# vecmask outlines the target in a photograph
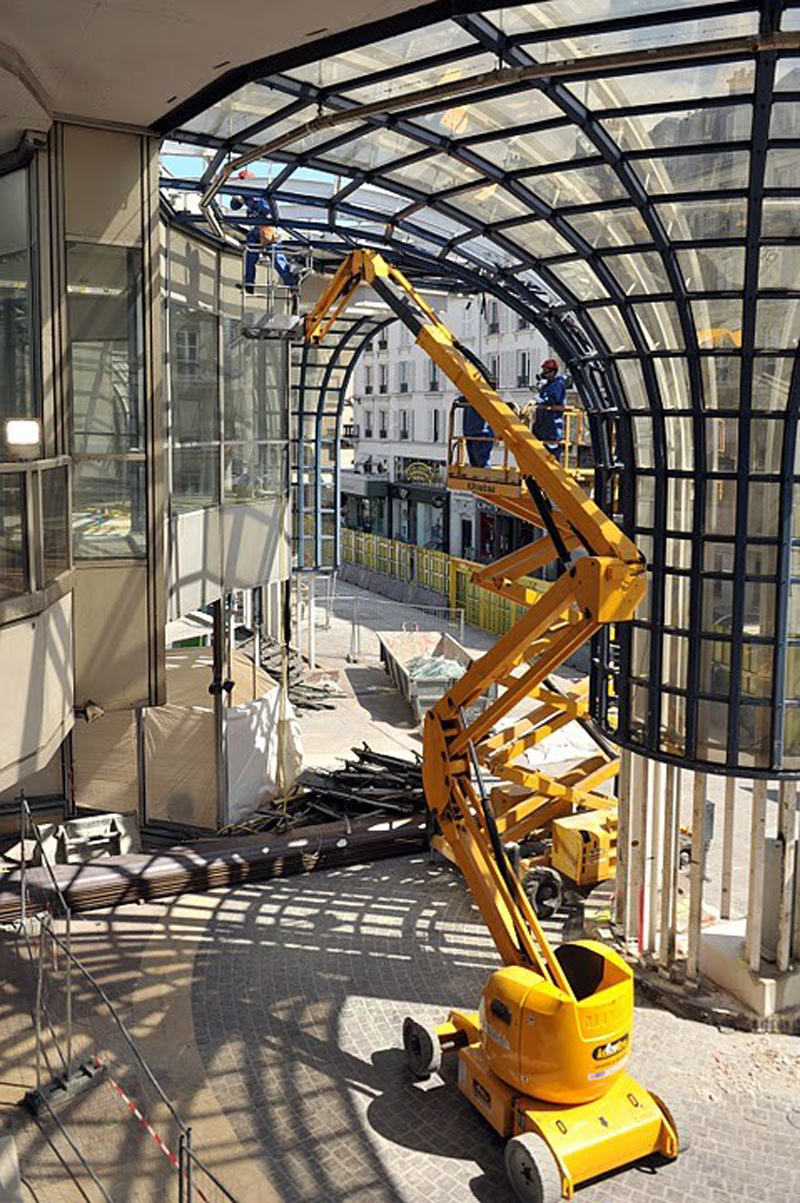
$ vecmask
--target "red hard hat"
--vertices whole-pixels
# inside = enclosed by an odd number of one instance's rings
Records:
[[[247,168],[244,168],[238,172],[236,178],[241,179],[256,179],[255,173]]]
[[[541,366],[541,370],[546,371],[558,371],[558,364],[556,360],[549,358],[542,362]]]

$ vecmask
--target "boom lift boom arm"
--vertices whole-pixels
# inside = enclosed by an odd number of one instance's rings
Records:
[[[488,731],[604,625],[630,619],[645,591],[644,564],[636,547],[590,499],[486,381],[460,347],[451,332],[401,272],[372,250],[350,252],[304,323],[307,341],[319,344],[362,283],[370,286],[414,335],[416,341],[504,443],[513,456],[532,499],[531,511],[550,536],[531,545],[531,561],[558,558],[565,570],[510,631],[482,656],[428,713],[425,720],[423,770],[427,804],[436,817],[506,965],[530,966],[573,1000],[574,992],[542,929],[501,844],[480,775],[475,745]],[[466,720],[467,709],[496,682],[506,687],[479,716]],[[574,561],[569,549],[579,543],[587,553]]]

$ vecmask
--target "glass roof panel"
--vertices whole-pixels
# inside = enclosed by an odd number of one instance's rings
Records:
[[[550,2],[523,5],[508,9],[489,10],[485,15],[507,34],[511,35],[545,31],[564,25],[573,25],[654,12],[671,12],[684,7],[690,8],[695,6],[697,0],[676,0],[668,3],[664,0],[550,0]],[[711,3],[722,3],[724,0],[711,0]]]
[[[531,211],[528,206],[497,183],[486,181],[479,187],[459,194],[449,200],[450,207],[460,211],[482,223],[492,223],[524,216]]]
[[[569,89],[579,101],[596,110],[620,108],[669,102],[699,100],[718,95],[736,95],[753,92],[754,67],[751,62],[741,61],[732,63],[692,66],[655,71],[647,71],[601,80],[592,80],[570,84]]]
[[[579,169],[570,169],[523,178],[525,186],[551,207],[560,207],[568,205],[583,205],[620,199],[628,195],[627,190],[612,167],[599,162]]]
[[[184,128],[192,132],[205,133],[226,139],[236,135],[249,126],[277,113],[291,102],[286,95],[258,83],[248,83],[229,96],[218,102],[185,124]],[[293,120],[296,125],[301,119],[296,114]]]
[[[762,218],[762,236],[772,238],[800,238],[800,207],[796,198],[768,198],[763,201]]]
[[[678,250],[677,257],[688,292],[725,291],[742,288],[744,279],[745,251],[743,247],[715,247],[705,250],[698,248]]]
[[[692,301],[691,309],[699,347],[706,350],[731,350],[741,348],[742,338],[742,301],[738,300],[716,297]]]
[[[496,166],[510,172],[523,171],[556,162],[589,158],[597,155],[597,150],[587,137],[570,124],[566,123],[561,127],[541,130],[526,134],[517,134],[507,131],[500,139],[483,142],[476,149],[481,156]]]
[[[658,203],[654,206],[663,223],[668,237],[674,241],[699,241],[721,238],[743,238],[746,234],[746,224],[747,202],[741,199],[670,203]]]
[[[631,208],[613,210],[575,214],[565,218],[569,225],[586,241],[593,247],[608,247],[647,243],[652,240],[644,220],[638,210]]]
[[[407,199],[372,185],[362,185],[348,194],[342,203],[358,206],[368,210],[376,210],[385,215],[393,215],[408,205]]]
[[[425,192],[438,193],[457,187],[480,181],[482,177],[477,170],[445,154],[435,154],[414,163],[386,171],[387,179],[400,181]]]
[[[619,309],[615,306],[604,306],[602,307],[594,307],[589,311],[591,319],[597,327],[610,352],[632,351],[634,346],[631,336],[626,326]]]
[[[620,147],[630,151],[667,148],[675,146],[709,145],[749,139],[752,117],[751,105],[736,104],[704,109],[690,109],[668,113],[645,113],[628,116],[622,115],[602,120],[601,125]]]
[[[772,107],[770,127],[770,138],[796,138],[800,136],[800,108],[795,101],[776,101]]]
[[[768,150],[765,177],[765,188],[800,188],[800,157],[797,147]]]
[[[302,122],[297,122],[297,137],[286,145],[285,149],[293,155],[300,155],[307,154],[328,142],[345,134],[350,133],[359,128],[363,128],[363,124],[356,121],[350,121],[335,127],[325,128],[308,133],[302,134]]]
[[[627,295],[662,293],[671,291],[668,277],[661,256],[655,252],[637,253],[607,256],[604,261],[606,267],[617,281],[623,293]]]
[[[644,24],[625,30],[614,30],[606,32],[572,33],[542,43],[537,38],[537,45],[531,48],[535,56],[544,58],[548,61],[612,53],[625,53],[633,50],[674,45],[684,45],[724,38],[744,37],[758,32],[758,12],[753,11],[692,20],[676,21],[667,25],[661,23],[649,25]]]
[[[780,247],[769,246],[760,248],[759,289],[779,289],[796,292],[800,291],[800,246],[786,246]]]
[[[650,350],[683,350],[684,344],[677,306],[672,302],[647,302],[634,304],[633,308],[644,332],[647,345]]]
[[[503,230],[503,237],[519,246],[529,255],[536,258],[543,258],[569,254],[574,252],[574,246],[550,225],[548,221],[544,219],[523,223]]]
[[[712,151],[699,155],[684,155],[635,161],[633,165],[646,190],[652,195],[702,191],[746,188],[748,183],[750,156],[748,151]]]
[[[779,60],[776,66],[775,81],[774,87],[776,91],[800,91],[800,59],[793,57],[789,57]]]
[[[368,79],[357,86],[342,86],[339,90],[350,98],[364,104],[399,96],[408,96],[410,108],[414,103],[414,94],[424,88],[448,84],[493,70],[497,65],[497,56],[485,51],[464,58],[417,69],[410,65],[408,71],[402,75],[391,79],[372,82]]]
[[[413,114],[413,123],[447,137],[465,139],[497,131],[505,136],[512,127],[562,116],[562,112],[541,90],[531,89],[522,93],[510,94],[498,99],[482,99],[478,102],[461,103],[455,98],[451,106],[435,113]]]
[[[444,21],[401,34],[291,69],[286,74],[293,78],[324,88],[340,88],[344,82],[389,69],[412,69],[417,60],[442,53],[443,49],[454,50],[475,44],[473,38],[459,26],[449,21]]]
[[[490,264],[501,266],[507,266],[514,262],[513,257],[490,239],[482,236],[478,236],[458,245],[462,254],[471,256],[473,263]]]
[[[384,128],[366,127],[362,126],[363,134],[335,148],[320,151],[320,158],[328,163],[359,170],[373,170],[393,161],[402,159],[419,152],[420,148],[419,144],[394,130]],[[340,131],[328,131],[327,140]],[[355,124],[346,128],[358,128]]]
[[[581,257],[570,261],[560,263],[552,268],[553,272],[579,301],[599,300],[608,298],[608,294],[603,284],[589,265]]]

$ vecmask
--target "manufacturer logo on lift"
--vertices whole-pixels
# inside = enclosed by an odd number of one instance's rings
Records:
[[[627,1046],[629,1038],[627,1034],[614,1041],[609,1042],[594,1049],[592,1055],[596,1061],[606,1061],[616,1056],[624,1050]]]

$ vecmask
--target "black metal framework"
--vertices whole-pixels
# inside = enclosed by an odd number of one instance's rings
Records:
[[[196,149],[196,171],[164,179],[164,189],[203,191],[225,162],[319,116],[354,111],[352,122],[299,137],[252,167],[267,180],[229,183],[217,198],[227,221],[226,195],[265,186],[288,247],[303,245],[334,260],[354,244],[379,246],[422,282],[494,295],[543,332],[577,379],[599,461],[598,497],[617,509],[648,558],[650,594],[636,621],[593,649],[592,696],[595,715],[613,739],[636,750],[683,765],[763,776],[800,775],[800,461],[795,465],[800,382],[796,361],[800,318],[800,6],[775,0],[665,4],[667,0],[542,0],[537,4],[499,6],[487,14],[470,3],[434,4],[327,42],[325,60],[310,46],[251,65],[164,120],[165,155]],[[342,323],[340,345],[325,354],[298,394],[300,484],[313,440],[314,502],[320,516],[306,563],[324,563],[326,537],[334,555],[338,518],[334,469],[331,507],[320,465],[334,455],[344,387],[367,334],[359,318]],[[415,99],[422,90],[458,78],[476,82],[456,97]],[[528,70],[526,79],[479,80],[483,73],[509,68]]]

